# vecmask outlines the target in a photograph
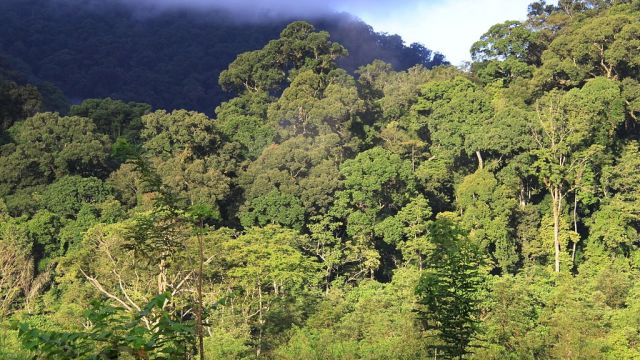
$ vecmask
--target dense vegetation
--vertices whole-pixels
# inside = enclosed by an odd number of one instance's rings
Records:
[[[0,4],[0,54],[10,57],[14,66],[32,78],[53,83],[75,102],[85,99],[110,97],[128,101],[142,101],[162,110],[185,109],[199,111],[211,115],[217,105],[231,98],[216,86],[216,78],[239,53],[260,48],[277,36],[288,21],[282,19],[264,23],[247,22],[221,10],[194,11],[168,10],[160,12],[148,8],[132,9],[119,1],[57,0],[2,0]],[[443,64],[445,58],[419,44],[405,45],[399,36],[376,33],[370,26],[346,14],[318,16],[312,22],[320,29],[329,31],[334,39],[346,47],[350,54],[340,59],[340,66],[351,72],[375,59],[380,59],[390,63],[399,71],[418,64],[428,67]]]
[[[219,76],[219,85],[234,97],[217,107],[214,118],[191,110],[154,111],[146,104],[98,98],[71,107],[67,117],[32,106],[38,89],[7,80],[0,87],[4,144],[0,149],[0,359],[196,358],[199,352],[210,359],[265,358],[290,359],[411,359],[436,358],[517,359],[631,359],[640,357],[640,1],[597,1],[563,0],[557,5],[531,4],[527,22],[510,21],[491,27],[471,49],[474,61],[468,69],[416,66],[400,72],[380,60],[361,67],[352,75],[338,66],[346,48],[304,22],[293,22],[263,48],[239,55]]]

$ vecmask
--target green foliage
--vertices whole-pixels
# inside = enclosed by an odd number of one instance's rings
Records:
[[[209,152],[216,146],[219,141],[218,135],[214,127],[214,122],[203,114],[181,110],[168,113],[162,110],[151,113],[142,117],[142,123],[144,127],[141,133],[145,150],[160,157],[166,158],[179,152],[183,151],[189,154],[197,155],[201,156]]]
[[[549,290],[549,284],[541,283],[532,283],[532,277],[507,275],[491,279],[488,285],[489,289],[488,297],[484,298],[481,304],[482,312],[486,314],[481,324],[478,338],[474,343],[474,358],[497,359],[503,358],[510,359],[531,359],[545,357],[544,349],[544,335],[547,330],[544,326],[539,326],[539,315],[543,309],[545,296]],[[534,274],[540,276],[544,274]]]
[[[249,340],[258,355],[263,351],[272,349],[279,341],[277,334],[287,330],[300,319],[301,314],[317,294],[313,289],[320,280],[318,273],[319,265],[315,259],[302,252],[300,248],[303,238],[297,231],[274,225],[269,225],[263,228],[251,228],[240,234],[234,234],[226,229],[218,230],[208,242],[213,245],[224,281],[219,290],[226,300],[219,305],[211,318],[239,322],[229,324],[238,332],[244,326],[248,326],[253,336]],[[237,342],[233,347],[242,352]],[[220,347],[217,351],[230,351]]]
[[[378,147],[360,153],[355,159],[345,161],[339,170],[344,179],[344,190],[337,195],[340,206],[349,205],[360,211],[375,214],[389,212],[408,202],[415,192],[415,180],[409,163],[403,160],[397,155]]]
[[[455,158],[462,154],[470,155],[493,150],[494,143],[491,142],[491,137],[486,135],[491,134],[491,120],[493,116],[489,95],[469,80],[460,76],[452,80],[429,82],[422,89],[418,102],[414,107],[419,113],[426,117],[426,124],[432,143],[431,152],[440,156]],[[481,155],[479,155],[479,166],[483,167]]]
[[[72,358],[77,359],[96,359],[128,356],[134,359],[147,359],[151,357],[159,359],[186,358],[193,352],[190,340],[194,333],[194,327],[192,323],[173,318],[170,314],[162,309],[163,305],[169,298],[168,294],[161,294],[154,298],[138,313],[133,315],[125,313],[120,309],[101,302],[94,302],[86,312],[86,317],[91,326],[83,332],[54,332],[40,330],[31,326],[27,323],[21,323],[15,326],[19,329],[19,335],[26,349],[34,352],[37,358],[58,359]],[[150,328],[145,327],[143,319],[152,317],[154,325]]]
[[[640,201],[640,193],[638,192],[640,180],[637,176],[640,156],[638,142],[632,142],[626,145],[618,163],[614,166],[608,166],[603,169],[603,181],[605,197],[599,210],[592,215],[590,225],[590,240],[594,241],[615,253],[629,255],[635,250],[639,236],[640,215],[636,210]]]
[[[302,227],[304,219],[304,208],[299,200],[293,196],[288,194],[283,194],[273,191],[265,195],[253,199],[247,206],[246,210],[241,216],[240,220],[242,225],[246,228],[256,225],[263,226],[269,224],[277,224],[298,229]]]
[[[548,49],[542,56],[542,65],[536,73],[536,81],[544,88],[558,87],[563,88],[569,88],[581,85],[586,79],[597,76],[604,76],[610,79],[614,79],[637,75],[638,65],[637,53],[632,44],[639,14],[637,10],[628,10],[621,6],[600,13],[583,21],[575,23],[551,42]]]
[[[38,265],[39,270],[44,270],[50,260],[59,256],[63,255],[65,250],[63,244],[60,243],[57,235],[62,227],[61,218],[57,215],[46,210],[40,210],[25,224],[29,238],[33,243],[33,253],[39,262]]]
[[[219,83],[223,89],[228,91],[235,90],[240,92],[245,91],[277,91],[284,81],[291,82],[298,72],[309,70],[315,73],[325,73],[335,68],[335,62],[339,57],[347,54],[346,49],[339,44],[329,40],[329,33],[322,31],[317,33],[312,24],[301,21],[289,24],[281,33],[279,39],[273,40],[260,50],[244,53],[238,56],[236,60],[230,64],[228,69],[220,74]]]
[[[305,218],[326,211],[333,202],[333,193],[340,187],[338,168],[334,159],[338,140],[336,135],[327,135],[314,138],[310,138],[299,136],[289,139],[280,144],[275,144],[265,149],[258,159],[250,164],[244,173],[240,174],[239,181],[244,190],[245,202],[240,209],[239,216],[243,225],[277,223],[300,228]]]
[[[451,217],[442,215],[433,223],[432,232],[432,238],[435,243],[435,249],[429,258],[429,267],[424,271],[416,288],[419,304],[424,307],[419,312],[424,324],[425,329],[435,331],[434,335],[441,341],[429,347],[436,348],[436,353],[442,351],[446,357],[461,358],[472,350],[467,347],[475,336],[478,326],[480,294],[483,284],[483,277],[481,273],[481,254],[476,246],[467,240],[465,235]]]
[[[417,359],[427,357],[426,345],[418,324],[414,307],[416,296],[414,290],[419,278],[419,271],[412,269],[399,269],[394,273],[393,282],[384,284],[374,281],[365,281],[355,288],[333,289],[317,307],[304,328],[296,328],[287,344],[278,349],[276,357],[286,359],[350,359],[354,358],[369,359],[391,358],[398,359]]]
[[[18,360],[27,360],[33,358],[33,354],[23,348],[21,343],[18,337],[18,331],[9,329],[3,326],[4,327],[0,327],[0,357],[7,359]]]
[[[248,229],[246,233],[234,239],[230,239],[221,246],[227,253],[226,261],[229,265],[229,275],[238,280],[240,285],[251,288],[257,284],[267,287],[274,287],[273,292],[302,290],[305,284],[314,283],[314,278],[307,275],[316,265],[314,261],[296,249],[297,237],[301,236],[294,231],[273,225],[262,228],[256,228]]]
[[[103,174],[106,167],[109,154],[110,143],[107,136],[96,133],[96,127],[91,120],[79,117],[63,117],[56,113],[40,113],[12,126],[8,131],[14,143],[5,145],[0,158],[0,171],[3,185],[13,189],[47,182],[66,175],[99,176]]]
[[[243,148],[243,156],[251,160],[257,158],[265,147],[272,143],[275,133],[275,129],[264,121],[266,117],[268,105],[272,100],[266,92],[250,92],[222,104],[216,110],[216,126],[223,135],[231,141],[239,143]]]
[[[462,214],[462,220],[469,232],[469,240],[473,242],[479,247],[483,249],[495,259],[495,265],[505,273],[513,269],[518,260],[518,256],[511,223],[516,206],[516,201],[504,186],[499,186],[495,177],[489,172],[485,170],[479,170],[463,179],[459,185],[456,194],[457,202]]]
[[[637,59],[638,2],[563,0],[556,5],[532,3],[527,21],[494,25],[473,47],[474,62],[465,69],[413,67],[404,71],[378,60],[352,74],[344,70],[346,49],[306,22],[294,22],[261,49],[240,55],[219,78],[223,87],[240,94],[216,108],[216,118],[188,110],[150,112],[150,106],[110,99],[88,100],[71,108],[72,116],[37,112],[34,89],[0,71],[0,102],[9,99],[1,120],[6,127],[0,149],[0,323],[18,322],[13,330],[0,327],[0,358],[155,358],[376,359],[464,358],[475,359],[623,359],[639,357],[640,209],[640,90]],[[410,45],[426,62],[438,60],[425,47]],[[384,35],[379,46],[403,48],[394,37]],[[168,83],[172,82],[171,69],[155,69]],[[61,52],[50,64],[71,56]]]
[[[207,359],[245,359],[250,358],[251,349],[247,344],[249,341],[250,335],[242,327],[238,327],[231,330],[223,328],[215,328],[211,329],[212,335],[205,338],[205,353]]]
[[[0,110],[0,134],[10,127],[16,122],[27,118],[34,115],[41,108],[41,96],[36,87],[31,85],[22,86],[5,78],[0,73]]]
[[[72,116],[78,116],[91,119],[96,126],[96,131],[108,135],[113,142],[122,137],[134,143],[138,138],[138,133],[141,128],[141,117],[151,111],[151,107],[146,104],[132,102],[128,103],[118,100],[114,100],[110,98],[104,99],[89,99],[82,102],[81,104],[72,106],[69,114]]]
[[[333,70],[327,74],[315,72],[311,70],[305,70],[298,74],[287,89],[285,89],[280,99],[269,108],[268,117],[273,125],[278,129],[279,137],[284,140],[299,135],[310,137],[329,134],[337,134],[343,144],[348,143],[352,136],[351,130],[357,119],[357,114],[362,108],[362,102],[358,96],[355,80],[343,70]]]
[[[1,214],[0,215],[0,316],[5,316],[20,308],[25,298],[29,298],[35,272],[33,254],[33,243],[29,236],[28,230],[21,219],[13,219]],[[1,326],[0,331],[4,331]]]
[[[47,187],[41,195],[41,201],[45,208],[53,212],[59,216],[68,217],[74,217],[83,206],[85,204],[97,204],[106,200],[111,195],[112,191],[104,182],[99,179],[93,177],[89,178],[85,178],[78,176],[65,176]]]
[[[507,21],[505,23],[494,25],[482,36],[480,40],[473,44],[471,50],[472,58],[477,62],[485,60],[500,59],[508,59],[513,58],[528,64],[538,64],[544,45],[541,40],[541,34],[528,29],[525,24],[517,21]]]
[[[375,226],[375,231],[382,236],[385,241],[395,246],[401,251],[404,263],[416,265],[421,269],[424,267],[426,259],[430,257],[434,245],[432,241],[430,232],[432,212],[426,199],[421,195],[419,195],[398,212],[395,216],[388,217],[383,221]]]

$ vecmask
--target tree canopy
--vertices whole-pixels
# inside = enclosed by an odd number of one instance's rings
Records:
[[[640,358],[640,83],[638,57],[640,5],[637,1],[561,0],[558,4],[532,3],[527,20],[493,25],[470,49],[474,62],[465,67],[431,67],[437,56],[416,44],[398,49],[407,59],[420,58],[420,64],[401,68],[379,59],[352,70],[345,67],[351,47],[319,26],[297,20],[276,33],[255,34],[274,36],[224,64],[218,80],[230,97],[220,104],[208,97],[209,113],[185,109],[153,109],[139,98],[118,97],[80,101],[65,112],[49,112],[43,84],[0,74],[0,359],[117,358],[148,359],[629,359]],[[174,83],[172,70],[150,60],[150,73]],[[78,61],[74,54],[58,53],[47,65]],[[400,40],[381,34],[380,46],[396,46]],[[161,29],[185,35],[169,21]],[[92,81],[80,68],[72,77]],[[229,34],[230,41],[238,41],[240,34]],[[92,26],[94,18],[76,26]],[[206,83],[215,88],[215,76]]]

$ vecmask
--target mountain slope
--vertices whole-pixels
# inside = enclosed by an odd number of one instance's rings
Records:
[[[198,13],[175,10],[141,18],[140,14],[122,5],[89,6],[79,1],[24,0],[8,0],[0,3],[0,53],[12,59],[14,66],[35,78],[51,82],[57,86],[72,100],[107,97],[147,102],[157,108],[185,108],[211,113],[217,104],[226,99],[217,84],[218,75],[241,52],[261,48],[268,40],[276,37],[291,19],[273,23],[240,23],[217,11]],[[345,14],[312,21],[321,29],[329,31],[334,39],[343,44],[350,52],[350,56],[342,61],[341,66],[351,71],[376,59],[381,59],[392,64],[400,71],[419,63],[429,67],[445,62],[444,57],[418,44],[406,46],[399,36],[376,33],[370,26]]]

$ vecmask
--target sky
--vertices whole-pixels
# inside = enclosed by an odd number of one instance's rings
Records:
[[[492,25],[509,20],[526,20],[527,6],[534,0],[118,0],[132,4],[144,4],[161,7],[221,7],[243,18],[264,19],[281,17],[310,16],[333,12],[348,12],[360,18],[373,27],[378,32],[384,32],[401,35],[407,43],[419,42],[432,50],[442,52],[452,64],[457,65],[470,60],[469,48]]]
[[[465,61],[471,61],[469,50],[473,43],[493,25],[509,20],[526,20],[528,5],[534,0],[434,0],[408,1],[398,0],[397,2],[387,1],[373,1],[369,3],[358,1],[352,3],[346,2],[336,5],[336,10],[349,12],[359,17],[380,32],[395,33],[402,36],[407,43],[418,42],[433,50],[442,52],[452,64],[459,65]]]

